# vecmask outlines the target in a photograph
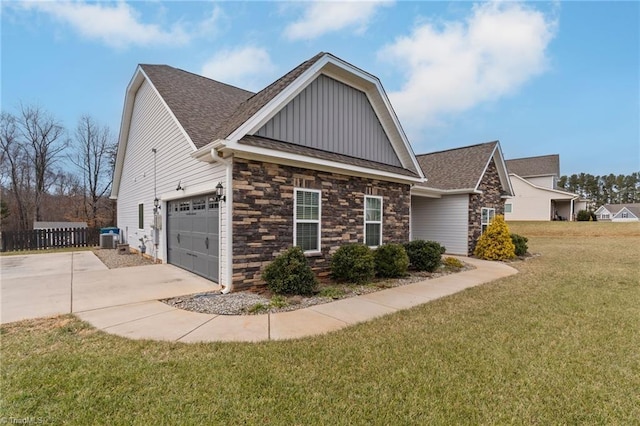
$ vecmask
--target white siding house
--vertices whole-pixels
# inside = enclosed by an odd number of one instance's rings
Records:
[[[562,220],[574,220],[578,211],[587,209],[588,200],[580,199],[579,195],[557,189],[557,182],[560,176],[560,160],[558,154],[507,160],[506,164],[515,193],[514,197],[505,203],[505,221],[539,221]]]

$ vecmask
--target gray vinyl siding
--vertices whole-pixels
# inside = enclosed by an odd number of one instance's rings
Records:
[[[186,197],[203,185],[215,186],[216,182],[222,182],[226,188],[225,166],[197,161],[190,156],[193,150],[183,133],[153,88],[147,81],[143,82],[136,95],[133,108],[128,141],[125,153],[118,198],[117,225],[121,230],[122,238],[136,249],[140,245],[139,238],[144,236],[151,237],[151,223],[153,215],[154,183],[154,161],[152,148],[156,148],[156,178],[157,194],[160,199],[182,195]],[[159,241],[158,258],[166,261],[165,233],[167,228],[166,200],[162,206],[163,226]],[[226,209],[220,209],[221,221],[220,235],[221,247],[225,247],[226,241]],[[144,203],[144,229],[138,230],[138,203]],[[222,251],[220,262],[221,266],[220,276],[225,277],[226,263],[223,259],[226,253]],[[179,181],[186,190],[182,193],[175,191]],[[152,247],[147,246],[147,253],[152,254]]]
[[[465,194],[444,196],[440,199],[412,196],[411,202],[411,227],[413,240],[427,240],[436,241],[446,247],[446,253],[466,256],[468,252],[468,214],[469,196]]]
[[[365,93],[321,74],[261,128],[257,131],[256,135],[322,150],[365,159],[395,166],[402,166]]]

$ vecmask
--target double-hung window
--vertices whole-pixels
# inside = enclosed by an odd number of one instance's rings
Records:
[[[495,209],[493,208],[482,208],[481,213],[481,232],[483,233],[485,232],[487,228],[493,220],[495,216]]]
[[[304,252],[320,252],[321,203],[321,192],[316,190],[299,189],[295,189],[294,224],[294,245],[301,247]]]
[[[382,197],[370,196],[365,196],[365,219],[364,240],[366,245],[370,247],[376,247],[381,245],[382,241]]]

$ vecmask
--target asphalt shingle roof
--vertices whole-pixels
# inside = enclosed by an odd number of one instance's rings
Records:
[[[304,146],[253,135],[248,135],[237,141],[242,144],[302,155],[314,158],[338,162],[350,165],[366,167],[383,171],[414,177],[418,177],[417,173],[403,168],[345,155]]]
[[[444,190],[475,189],[477,184],[485,170],[490,158],[493,153],[498,142],[494,141],[486,143],[426,154],[418,155],[417,159],[428,181],[420,186]]]
[[[522,177],[546,176],[553,175],[559,177],[560,175],[560,161],[558,153],[557,154],[549,155],[506,160],[505,162],[509,173],[512,173]]]
[[[327,53],[321,52],[312,58],[304,62],[260,91],[237,107],[233,114],[216,130],[216,138],[225,138],[250,118],[289,85],[305,71]]]
[[[613,215],[617,214],[621,210],[626,207],[631,212],[638,217],[640,217],[640,203],[626,203],[624,204],[605,204],[604,207]]]
[[[251,97],[254,93],[179,69],[164,65],[155,65],[141,64],[141,68],[151,81],[196,146],[200,148],[216,139],[216,130],[229,120],[234,111],[245,101]]]
[[[140,65],[196,146],[200,148],[217,139],[225,138],[240,126],[283,90],[326,53],[322,52],[304,62],[259,92],[255,93],[182,70],[165,65],[154,65],[144,64]]]

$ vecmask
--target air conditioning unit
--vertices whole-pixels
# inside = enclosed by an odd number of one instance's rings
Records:
[[[118,235],[114,234],[100,234],[100,248],[105,249],[115,249],[117,246],[118,239]]]

